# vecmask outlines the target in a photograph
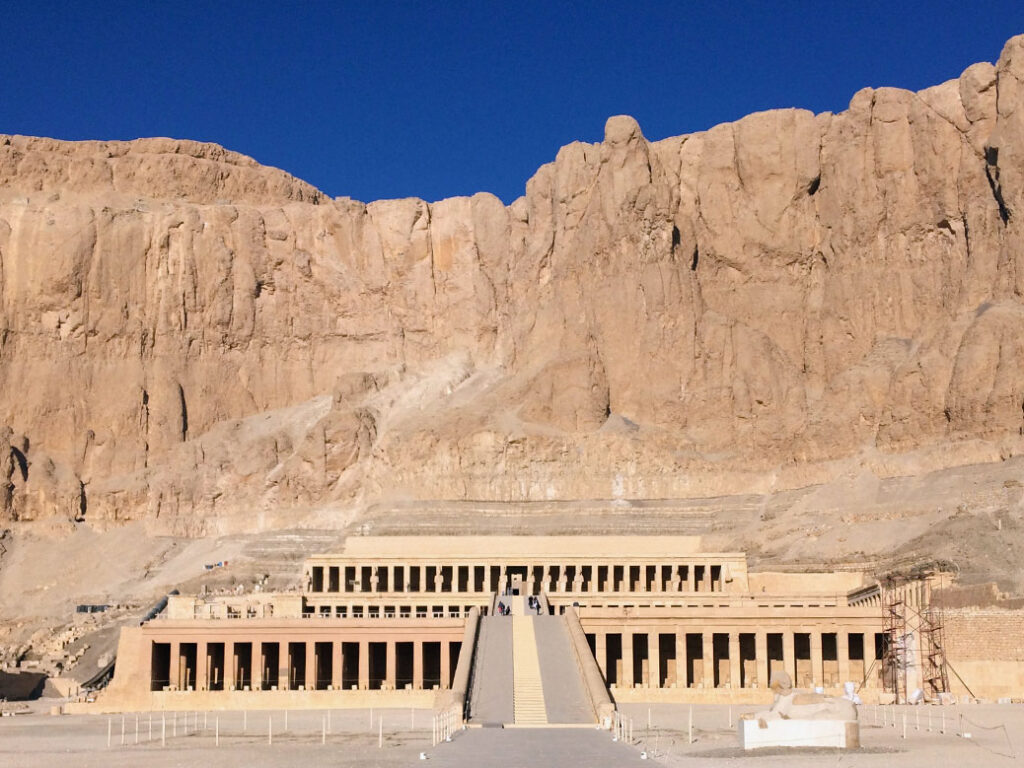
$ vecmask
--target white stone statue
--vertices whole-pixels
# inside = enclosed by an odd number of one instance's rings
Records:
[[[783,719],[792,720],[828,720],[857,721],[858,717],[856,705],[851,700],[793,689],[791,680],[787,672],[776,672],[771,675],[770,686],[775,695],[774,703],[769,710],[758,712],[751,716],[745,716],[746,719],[755,719],[764,725],[767,721]]]

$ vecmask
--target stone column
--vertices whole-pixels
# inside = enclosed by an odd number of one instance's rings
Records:
[[[371,571],[370,584],[370,591],[376,594],[379,590],[379,586],[380,580],[379,571],[381,567],[387,567],[385,566],[373,566]]]
[[[670,582],[668,590],[672,592],[679,592],[681,589],[681,579],[678,565],[671,566]]]
[[[310,640],[305,643],[306,657],[305,674],[304,685],[306,690],[317,690],[317,665],[316,644],[314,640]]]
[[[362,639],[359,644],[358,675],[358,686],[360,690],[365,690],[369,689],[369,642]]]
[[[645,593],[648,591],[647,586],[647,565],[641,562],[638,566],[638,578],[637,591],[641,593]]]
[[[702,635],[703,672],[703,685],[705,689],[714,688],[714,664],[713,641],[713,633],[705,632]]]
[[[729,653],[730,675],[730,688],[735,690],[741,688],[741,675],[740,642],[739,632],[733,631],[729,633]]]
[[[598,582],[599,566],[596,564],[591,564],[591,579],[588,591],[591,594],[596,594],[598,591]]]
[[[704,573],[703,578],[702,591],[707,592],[713,592],[711,572],[711,564],[707,563],[704,567]]]
[[[414,640],[413,657],[413,688],[416,690],[422,690],[424,686],[423,677],[423,641],[420,639]]]
[[[419,593],[424,593],[428,592],[428,586],[426,582],[427,566],[416,566],[419,570]]]
[[[676,664],[676,686],[679,688],[687,688],[692,681],[688,679],[687,670],[686,645],[686,636],[685,629],[678,627],[675,636]]]
[[[206,691],[209,687],[209,672],[208,649],[207,641],[197,641],[195,691]]]
[[[650,688],[661,688],[660,667],[660,637],[657,629],[648,632],[648,683]]]
[[[278,690],[288,690],[291,688],[290,681],[290,674],[289,643],[285,640],[278,643]]]
[[[823,658],[822,633],[818,630],[810,632],[810,646],[812,686],[819,686],[823,685]]]
[[[795,642],[793,630],[787,629],[782,633],[783,649],[783,666],[786,672],[790,675],[791,681],[794,687],[798,685],[796,677]]]
[[[397,667],[396,658],[396,642],[393,640],[388,640],[386,644],[386,667],[385,674],[386,688],[389,690],[396,690],[397,686],[396,671]]]
[[[341,690],[343,685],[343,647],[341,641],[332,641],[332,676],[331,685],[334,690]]]
[[[608,678],[607,661],[607,636],[605,632],[597,632],[595,635],[595,658],[600,670],[606,682]]]
[[[850,678],[849,637],[849,633],[845,627],[841,627],[836,634],[837,656],[837,662],[839,681],[839,686],[842,687]]]
[[[181,672],[182,668],[181,661],[181,656],[180,641],[172,640],[170,643],[170,656],[169,685],[177,689],[181,690]]]
[[[696,575],[695,564],[691,563],[688,566],[688,591],[695,592],[697,588],[696,579]]]
[[[755,637],[756,675],[758,688],[763,689],[767,689],[769,681],[769,668],[767,634],[764,630],[756,632]]]
[[[451,673],[451,664],[450,641],[445,640],[440,643],[441,651],[440,665],[441,669],[441,689],[447,689],[450,687]]]
[[[632,630],[627,627],[623,628],[622,637],[622,683],[623,687],[631,688],[634,687],[634,668],[633,635]]]
[[[235,651],[234,646],[235,642],[227,639],[224,643],[224,660],[223,665],[224,673],[224,683],[223,690],[229,691],[238,684],[236,683],[237,677],[234,659]]]
[[[251,690],[255,691],[262,690],[264,679],[263,640],[256,638],[252,640],[251,646],[252,650],[251,655]]]

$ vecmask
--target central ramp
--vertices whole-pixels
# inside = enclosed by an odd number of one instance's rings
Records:
[[[596,724],[597,717],[586,691],[564,616],[540,615],[533,619],[548,723],[567,724]]]
[[[470,694],[470,720],[488,726],[502,725],[513,722],[513,668],[512,617],[488,616],[480,619],[480,631],[473,660],[473,682]]]
[[[566,616],[537,615],[527,608],[525,599],[520,596],[507,596],[502,599],[511,607],[511,616],[492,615],[481,619],[480,632],[473,659],[473,680],[470,692],[470,720],[485,726],[543,727],[549,725],[586,725],[598,723],[595,707],[587,690]]]

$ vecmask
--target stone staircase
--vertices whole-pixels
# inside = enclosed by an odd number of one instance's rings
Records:
[[[548,723],[541,673],[540,663],[534,629],[534,617],[515,614],[512,618],[513,654],[513,694],[514,724],[519,725],[542,725]]]

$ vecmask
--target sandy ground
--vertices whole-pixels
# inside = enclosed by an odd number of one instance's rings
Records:
[[[768,749],[746,754],[738,748],[735,723],[740,714],[753,712],[755,707],[693,706],[694,744],[688,744],[689,705],[665,705],[625,704],[619,709],[633,720],[633,738],[637,748],[648,752],[648,758],[669,766],[753,766],[764,767],[836,766],[914,768],[998,768],[1024,765],[1024,705],[977,704],[952,707],[861,707],[861,749],[852,751],[830,749],[802,750]],[[961,716],[964,730],[970,738],[960,736]],[[903,736],[904,715],[907,723],[905,740]],[[945,733],[940,732],[944,721]]]
[[[15,768],[53,768],[62,764],[79,768],[162,768],[203,766],[209,768],[260,768],[274,766],[404,766],[419,762],[420,751],[432,752],[431,712],[423,710],[335,710],[330,713],[330,733],[326,735],[327,715],[324,711],[297,711],[285,712],[152,713],[111,716],[53,716],[38,714],[0,718],[0,766]]]
[[[430,712],[423,710],[337,710],[330,712],[330,733],[324,736],[327,714],[321,711],[289,712],[286,730],[284,712],[189,713],[172,714],[54,717],[38,714],[0,719],[0,765],[16,768],[51,768],[58,765],[112,768],[195,766],[218,768],[278,766],[406,766],[420,763],[419,753],[443,763],[451,744],[432,747]],[[862,708],[862,749],[854,751],[822,750],[770,750],[743,754],[729,721],[752,707],[694,706],[694,744],[687,744],[688,705],[634,705],[624,705],[620,710],[633,720],[633,748],[656,764],[671,766],[832,766],[922,768],[995,768],[1024,765],[1024,705],[972,705],[940,708],[934,707]],[[941,714],[945,714],[946,733],[939,733]],[[904,715],[907,720],[906,739],[902,738]],[[383,747],[378,744],[383,720]],[[961,736],[961,724],[970,737]]]

